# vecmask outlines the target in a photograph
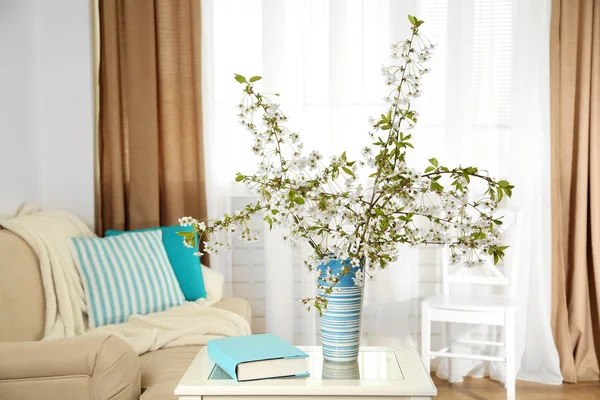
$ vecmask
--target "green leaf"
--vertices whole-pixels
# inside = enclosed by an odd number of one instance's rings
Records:
[[[296,197],[295,199],[294,197],[294,202],[298,204],[304,204],[305,202],[305,200],[304,199],[300,197]]]
[[[430,186],[431,190],[438,191],[443,191],[444,187],[437,182],[436,181],[432,181]]]
[[[509,182],[505,180],[502,180],[498,182],[498,186],[502,187],[500,188],[505,188],[509,186],[510,184]]]
[[[240,181],[244,180],[244,176],[240,173],[238,173],[235,179],[236,182],[240,182]]]
[[[381,220],[381,224],[380,225],[383,230],[385,230],[390,226],[389,219],[386,218]]]
[[[197,234],[195,230],[191,231],[181,232],[176,232],[178,235],[184,237],[184,240],[193,247],[196,247],[196,238]]]
[[[355,177],[355,175],[352,170],[346,167],[342,167],[342,170],[347,174],[353,177],[354,179]]]
[[[269,215],[268,217],[268,215],[263,218],[264,222],[265,221],[269,224],[270,228],[271,230],[273,226],[273,221]]]
[[[260,76],[254,76],[249,79],[249,82],[255,82],[260,80],[263,78]]]
[[[433,166],[438,167],[438,160],[436,158],[432,158],[430,159],[429,160],[429,161]]]
[[[424,22],[425,21],[419,20],[418,20],[415,25],[417,28],[421,26]]]
[[[234,77],[237,82],[242,83],[247,83],[247,81],[245,77],[241,75],[237,74],[235,74]]]
[[[411,15],[408,15],[408,19],[412,25],[416,25],[417,21],[417,18]]]
[[[504,188],[505,193],[510,197],[512,197],[512,191],[511,189],[507,187],[508,188]]]
[[[379,208],[375,208],[374,211],[376,215],[381,216],[385,216],[384,212],[380,209]]]
[[[424,172],[427,173],[431,171],[435,170],[435,167],[431,166],[428,166],[425,170]]]

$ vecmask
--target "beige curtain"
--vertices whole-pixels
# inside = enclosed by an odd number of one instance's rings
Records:
[[[600,379],[600,132],[600,0],[553,0],[551,35],[551,78],[552,200],[553,311],[552,318],[553,330],[561,361],[561,369],[566,382]]]
[[[206,218],[206,202],[202,135],[200,55],[201,31],[200,0],[98,0],[99,42],[99,99],[97,211],[96,226],[99,234],[108,229],[133,229],[176,224],[179,217],[189,215],[199,218]]]

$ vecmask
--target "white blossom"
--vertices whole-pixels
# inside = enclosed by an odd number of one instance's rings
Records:
[[[191,226],[195,224],[199,224],[197,220],[193,218],[188,216],[189,217],[182,217],[178,219],[180,226],[184,227]]]
[[[363,280],[363,273],[361,270],[357,270],[352,278],[353,281],[356,287],[357,286],[362,287],[364,283]]]

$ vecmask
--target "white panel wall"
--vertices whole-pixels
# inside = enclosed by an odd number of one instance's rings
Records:
[[[235,296],[244,298],[250,301],[252,308],[252,331],[256,333],[265,333],[265,283],[264,250],[264,242],[260,240],[254,243],[247,243],[235,238],[233,243],[232,254],[232,282],[233,292]],[[245,204],[253,200],[251,197],[233,197],[231,204],[232,210],[242,209]],[[258,223],[254,225],[261,234],[261,238],[263,233],[261,229],[263,223]]]
[[[93,94],[90,11],[90,2],[86,0],[0,0],[0,214],[11,214],[22,201],[30,201],[52,208],[62,208],[75,212],[91,225],[94,215],[94,173]]]

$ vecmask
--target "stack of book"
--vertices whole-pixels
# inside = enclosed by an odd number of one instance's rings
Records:
[[[208,340],[208,357],[232,378],[239,382],[272,378],[308,376],[308,355],[303,351],[272,334],[259,334],[253,335]]]

